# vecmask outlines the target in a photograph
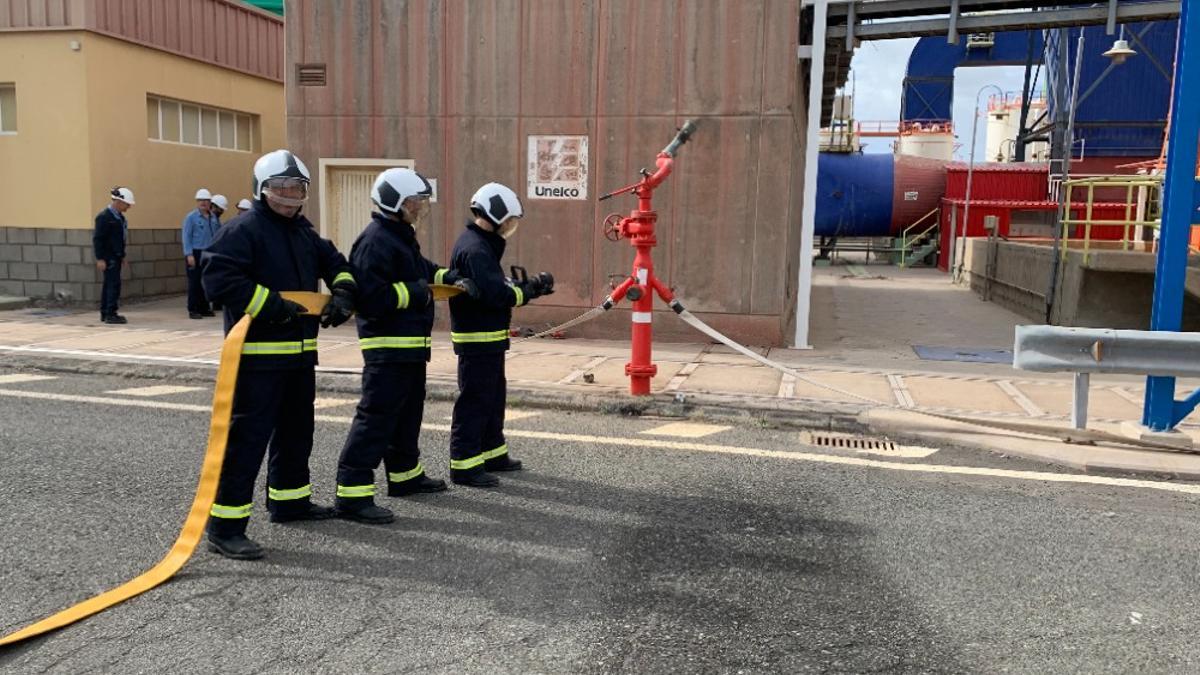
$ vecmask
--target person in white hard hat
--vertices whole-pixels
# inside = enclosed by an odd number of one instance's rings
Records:
[[[218,229],[221,224],[220,220],[224,212],[228,210],[228,200],[224,195],[216,194],[211,198],[211,209],[217,220]]]
[[[249,199],[243,198],[238,203],[236,206],[239,215],[248,211],[252,208],[252,203]]]
[[[118,186],[113,188],[110,192],[111,203],[95,217],[93,241],[97,269],[103,274],[103,281],[100,311],[102,322],[108,324],[127,324],[127,319],[117,313],[121,288],[121,270],[125,257],[128,225],[124,213],[136,203],[131,188]]]
[[[199,262],[204,250],[208,248],[220,225],[219,221],[212,209],[212,194],[206,188],[200,188],[195,194],[196,208],[186,215],[182,224],[182,238],[183,250],[186,261],[188,285],[187,304],[190,319],[199,319],[215,316],[206,297],[201,283]]]

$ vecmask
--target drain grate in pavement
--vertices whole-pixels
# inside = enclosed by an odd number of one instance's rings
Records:
[[[819,447],[825,447],[858,450],[873,450],[892,451],[896,449],[896,445],[892,442],[887,440],[838,435],[826,433],[812,433],[811,438],[811,443]]]
[[[883,438],[873,438],[833,432],[804,432],[804,442],[817,447],[898,458],[924,458],[936,453],[939,449],[930,447],[900,444]]]

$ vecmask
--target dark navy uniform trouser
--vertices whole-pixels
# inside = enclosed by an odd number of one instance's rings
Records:
[[[265,454],[269,451],[268,472],[268,510],[282,514],[306,511],[311,502],[309,463],[313,443],[315,384],[315,372],[312,366],[288,370],[242,371],[239,375],[234,397],[231,424],[225,459],[215,502],[210,512],[210,530],[219,535],[244,533],[251,509],[255,482]]]
[[[363,369],[362,396],[339,460],[337,481],[339,501],[370,498],[374,493],[374,471],[383,461],[389,484],[400,484],[420,477],[424,472],[420,462],[419,438],[426,393],[426,361],[415,362],[366,364]]]
[[[506,398],[505,352],[477,354],[460,354],[458,360],[458,385],[460,392],[454,404],[451,430],[450,447],[452,476],[483,471],[486,460],[503,457],[508,450],[503,432]]]

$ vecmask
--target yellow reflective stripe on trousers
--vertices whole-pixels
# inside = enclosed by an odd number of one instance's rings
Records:
[[[514,293],[515,297],[515,302],[514,306],[518,307],[523,305],[525,300],[523,291],[515,285],[511,287]]]
[[[271,500],[280,501],[296,500],[311,497],[312,493],[311,484],[299,488],[289,489],[283,489],[269,488],[268,495]]]
[[[486,460],[490,460],[507,454],[508,450],[507,443],[498,447],[488,451],[485,451],[481,456]]]
[[[411,299],[410,294],[405,283],[403,282],[398,282],[393,285],[397,295],[397,309],[403,309],[408,307]]]
[[[509,337],[507,329],[497,331],[461,333],[457,332],[451,332],[451,338],[453,343],[480,343],[504,341]]]
[[[359,339],[361,349],[365,350],[386,348],[391,349],[416,348],[430,348],[432,345],[432,338],[422,336],[418,337],[392,336],[378,336],[380,337],[362,338]]]
[[[451,459],[450,466],[452,470],[466,470],[474,468],[483,464],[487,460],[482,452],[481,454],[469,458],[457,460]]]
[[[256,318],[264,306],[269,294],[269,290],[261,285],[257,285],[251,299],[244,312],[252,318]]]
[[[255,342],[247,343],[243,346],[242,353],[246,355],[290,355],[299,354],[303,352],[315,351],[319,348],[317,339],[305,339],[300,341],[266,342]]]
[[[301,354],[305,347],[303,341],[286,341],[284,342],[261,342],[245,343],[241,353],[245,355],[288,355]],[[315,343],[312,348],[315,349]]]
[[[420,462],[411,470],[403,472],[388,473],[388,480],[393,483],[397,483],[407,481],[415,478],[421,475],[424,471],[422,465]]]
[[[238,519],[247,518],[251,515],[252,504],[248,504],[241,506],[227,506],[214,503],[211,507],[209,513],[212,517],[227,519]]]
[[[356,283],[354,277],[348,272],[341,272],[335,276],[332,285],[336,285],[344,281],[348,281],[352,283]]]
[[[339,484],[337,487],[336,496],[343,498],[360,498],[373,496],[375,492],[375,484],[352,486],[344,486]]]
[[[443,284],[443,279],[445,275],[449,270],[445,268],[439,268],[435,273],[433,280],[433,284],[439,285]]]

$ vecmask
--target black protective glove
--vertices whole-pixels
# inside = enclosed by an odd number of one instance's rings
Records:
[[[263,312],[258,315],[269,323],[281,325],[289,323],[297,319],[308,310],[300,303],[285,299],[275,293],[273,298],[269,300]]]
[[[533,280],[525,280],[523,281],[517,281],[512,284],[517,288],[521,291],[524,301],[523,305],[540,296],[539,287],[535,286]]]
[[[441,283],[445,285],[453,286],[460,289],[470,297],[477,300],[482,296],[476,284],[470,279],[463,276],[456,271],[451,269],[446,271],[442,276]]]
[[[459,278],[454,282],[453,286],[459,288],[471,298],[477,300],[481,298],[481,293],[475,282],[467,278]]]
[[[332,298],[326,305],[320,316],[320,325],[324,328],[340,326],[351,318],[354,312],[354,293],[346,288],[333,288],[332,293]]]

